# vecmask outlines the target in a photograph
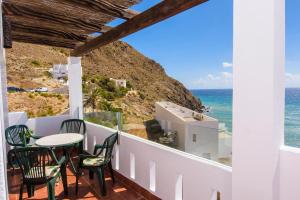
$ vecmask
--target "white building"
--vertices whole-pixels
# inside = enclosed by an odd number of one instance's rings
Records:
[[[111,81],[115,82],[116,87],[122,87],[126,88],[127,86],[127,81],[124,79],[116,79],[110,78]]]
[[[224,140],[229,138],[231,141],[231,137],[226,137],[219,135],[219,125],[218,120],[213,118],[193,111],[189,109],[175,104],[170,102],[166,102],[156,102],[155,107],[155,119],[159,121],[163,129],[167,132],[171,131],[177,133],[177,148],[183,151],[199,156],[207,158],[214,160],[217,160],[222,157],[230,157],[231,151],[231,146],[225,145],[227,144],[231,145],[231,142],[225,141]],[[197,119],[196,120],[196,116],[202,116],[201,120]]]
[[[48,71],[52,74],[53,78],[58,79],[60,79],[68,76],[68,64],[54,64],[52,69],[51,69]]]

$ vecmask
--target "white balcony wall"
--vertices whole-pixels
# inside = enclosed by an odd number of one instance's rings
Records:
[[[8,114],[9,122],[9,126],[17,125],[22,124],[26,124],[26,123],[28,120],[27,113],[25,112],[11,112]]]
[[[157,196],[165,200],[173,200],[178,197],[178,192],[176,196],[176,188],[178,177],[182,177],[182,198],[178,199],[193,200],[211,200],[216,190],[220,192],[222,200],[231,200],[231,168],[219,164],[215,162],[204,159],[173,149],[136,137],[126,133],[120,133],[120,143],[118,147],[119,151],[119,155],[113,158],[119,157],[119,163],[117,164],[119,168],[118,172],[130,179]],[[87,133],[88,151],[92,152],[94,144],[103,142],[106,137],[115,132],[115,130],[87,122]],[[154,180],[150,176],[151,164],[155,166],[155,171],[156,175],[155,180],[155,191],[151,191],[151,180]],[[134,156],[135,162],[134,180],[131,177],[130,157]],[[113,163],[116,167],[116,161],[114,158]]]
[[[120,135],[120,143],[115,149],[113,160],[113,167],[120,173],[143,187],[155,195],[165,200],[171,200],[175,199],[176,193],[176,185],[178,185],[178,177],[182,177],[182,199],[189,200],[212,200],[216,192],[221,192],[221,200],[232,200],[232,173],[231,168],[222,165],[215,162],[204,159],[139,138],[123,132]],[[300,199],[300,191],[298,187],[300,184],[300,149],[291,147],[283,146],[280,151],[280,186],[279,191],[280,193],[279,200]],[[58,133],[62,121],[70,118],[67,114],[62,116],[45,117],[29,119],[25,123],[39,135],[44,136]],[[103,142],[105,138],[117,131],[112,129],[91,123],[86,122],[87,126],[87,149],[91,154],[95,144]],[[25,113],[9,113],[10,121],[16,121]],[[134,155],[134,179],[131,178],[132,170],[130,159]],[[154,174],[151,166],[155,166]],[[261,184],[257,182],[256,185]]]
[[[70,116],[68,115],[60,115],[58,116],[53,116],[34,118],[28,119],[28,121],[26,123],[27,126],[34,131],[34,133],[38,136],[45,136],[59,133],[61,124],[64,120],[70,119]]]
[[[285,146],[281,148],[280,159],[280,199],[283,200],[296,200],[300,199],[300,192],[299,188],[300,182],[300,150],[299,148],[287,147]]]

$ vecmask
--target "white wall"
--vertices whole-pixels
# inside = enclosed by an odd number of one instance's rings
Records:
[[[219,142],[218,131],[218,124],[215,128],[205,127],[207,126],[188,125],[187,128],[186,132],[187,142],[185,150],[186,152],[190,153],[203,157],[214,160],[217,160],[218,156],[218,146]],[[193,137],[194,133],[196,136],[196,142],[193,142]]]
[[[190,200],[206,199],[211,200],[210,198],[213,194],[213,191],[221,191],[221,200],[231,200],[231,187],[232,181],[231,168],[222,165],[215,162],[204,159],[142,139],[125,133],[121,133],[120,138],[120,145],[115,148],[114,153],[113,165],[122,174],[130,179],[130,154],[135,157],[135,177],[134,181],[157,196],[165,200],[173,200],[175,197],[175,188],[177,177],[182,174],[183,182],[183,199]],[[300,190],[297,188],[300,184],[300,149],[291,147],[283,146],[280,152],[280,200],[300,199]],[[62,121],[68,119],[70,116],[55,116],[51,117],[46,117],[30,119],[25,123],[40,136],[44,136],[58,133]],[[97,143],[101,144],[105,138],[117,131],[112,129],[87,122],[87,135],[86,146],[88,151],[92,153],[94,145]],[[155,187],[155,191],[150,190],[150,166],[155,165]],[[21,113],[14,113],[9,116],[16,116],[18,120]],[[118,156],[119,160],[118,164],[116,164]],[[257,181],[256,185],[261,184]],[[117,148],[119,153],[117,157]]]
[[[234,43],[233,47],[234,51],[233,60],[233,166],[233,200],[275,200],[279,198],[279,165],[280,147],[283,142],[284,126],[284,90],[285,86],[284,55],[284,18],[285,8],[284,4],[285,0],[234,0]]]
[[[120,145],[115,148],[114,162],[114,167],[118,166],[120,173],[135,182],[164,200],[175,200],[175,190],[176,186],[181,184],[177,182],[182,176],[182,199],[189,200],[212,200],[215,191],[220,191],[222,200],[231,200],[231,168],[222,165],[215,162],[200,158],[165,146],[124,133],[120,133]],[[95,143],[103,143],[104,138],[115,132],[115,130],[107,128],[87,122],[88,150],[91,152]],[[150,191],[150,165],[153,170],[153,162],[156,169],[155,184],[156,191]],[[130,168],[130,157],[135,157],[135,179],[131,179]],[[116,158],[120,158],[118,164],[116,164]],[[180,195],[180,190],[176,192]]]
[[[219,158],[224,158],[233,156],[232,155],[232,135],[230,135],[226,133],[219,133],[219,137],[218,154]]]
[[[186,139],[186,134],[185,136],[186,129],[186,125],[178,118],[177,117],[166,110],[159,105],[156,104],[155,107],[155,118],[160,124],[162,128],[166,131],[177,131],[177,135],[178,149],[185,151]]]
[[[27,113],[25,112],[9,112],[9,116],[8,114],[9,120],[9,126],[24,124],[26,124],[26,123],[28,120]]]
[[[298,148],[288,147],[284,146],[281,148],[280,159],[280,199],[283,200],[296,200],[300,199],[300,188],[299,190],[300,182],[300,149]]]
[[[159,103],[155,103],[155,119],[159,121],[162,127],[169,130],[177,132],[177,137],[178,149],[183,151],[207,158],[211,157],[209,158],[216,160],[218,156],[218,147],[219,141],[218,132],[218,120],[204,115],[204,120],[202,121],[190,120],[192,121],[186,121],[180,117],[171,112]],[[187,114],[193,111],[183,107],[179,109],[186,110]],[[193,142],[193,134],[195,134],[197,138],[197,142]],[[174,106],[178,106],[175,103]]]
[[[69,119],[70,119],[70,116],[68,115],[61,115],[59,116],[53,116],[36,118],[32,118],[27,121],[26,124],[30,129],[32,129],[37,136],[45,136],[59,133],[61,124],[64,120]]]

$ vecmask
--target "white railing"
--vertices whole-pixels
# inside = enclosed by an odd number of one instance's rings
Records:
[[[300,199],[300,192],[299,188],[300,182],[300,149],[298,148],[284,146],[281,148],[280,155],[280,168],[279,166],[280,174],[280,198],[281,200],[285,200]]]
[[[9,115],[9,124],[10,126],[20,124],[26,124],[30,129],[34,130],[34,133],[39,136],[45,136],[53,134],[59,133],[60,128],[62,121],[63,121],[70,118],[70,116],[68,115],[61,115],[44,117],[32,118],[28,119],[27,116],[26,112],[10,112]]]
[[[114,153],[113,163],[115,170],[138,184],[160,198],[166,200],[192,200],[196,199],[211,200],[216,200],[216,192],[220,192],[221,196],[221,200],[231,200],[232,188],[232,170],[231,168],[209,160],[200,158],[147,140],[122,132],[120,134],[120,143],[116,147]],[[300,199],[300,191],[298,187],[300,184],[300,149],[291,147],[283,146],[280,151],[280,160],[278,169],[280,171],[278,179],[280,180],[279,193],[281,200],[296,199]],[[58,133],[62,120],[69,119],[68,115],[27,119],[24,113],[12,113],[10,116],[10,123],[22,123],[26,124],[40,136]],[[109,128],[87,122],[87,136],[85,142],[85,147],[89,152],[93,152],[93,148],[96,143],[102,143],[106,137],[117,131]]]
[[[114,168],[120,173],[138,184],[160,198],[166,200],[180,200],[184,199],[189,200],[199,199],[208,200],[216,200],[217,196],[216,193],[219,192],[222,200],[231,200],[231,168],[226,166],[179,151],[147,140],[125,133],[121,132],[119,138],[120,144],[115,146],[113,161]],[[23,113],[10,114],[10,123],[23,123],[29,126],[37,135],[42,136],[58,133],[62,120],[69,119],[68,115],[28,119]],[[116,131],[112,129],[88,122],[86,122],[87,126],[87,136],[85,142],[85,146],[86,150],[92,153],[95,143],[102,143],[104,139]]]
[[[120,132],[120,143],[115,147],[114,164],[114,168],[126,177],[130,179],[151,192],[155,195],[165,200],[180,200],[184,199],[189,200],[199,199],[204,200],[216,200],[216,193],[220,192],[222,200],[231,200],[231,168],[211,161],[194,156],[138,137],[126,133]],[[87,122],[87,150],[92,153],[93,147],[96,143],[102,143],[105,138],[116,131],[93,123]]]
[[[26,124],[30,129],[34,130],[34,133],[39,136],[45,136],[59,133],[60,128],[61,124],[64,120],[68,119],[71,117],[68,115],[61,115],[57,116],[50,116],[46,117],[32,118],[28,120]]]

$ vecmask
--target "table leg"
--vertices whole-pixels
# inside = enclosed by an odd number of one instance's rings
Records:
[[[71,167],[71,171],[75,174],[77,173],[77,171],[71,158],[70,152],[69,152],[67,148],[63,148],[63,153],[66,158],[66,164],[70,163]]]

